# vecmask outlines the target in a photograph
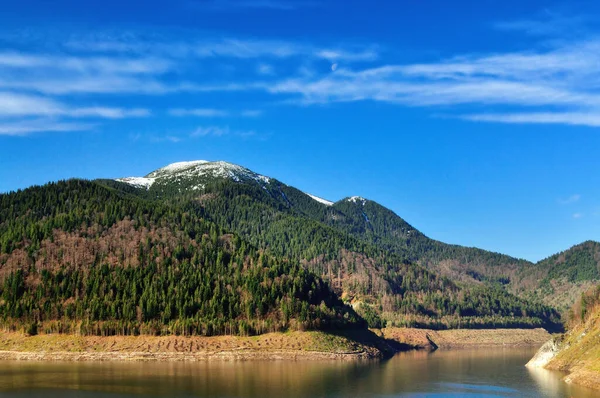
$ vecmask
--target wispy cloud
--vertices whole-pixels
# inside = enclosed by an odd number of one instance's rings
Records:
[[[169,59],[220,58],[255,59],[283,59],[295,57],[334,60],[357,61],[373,61],[379,57],[379,50],[377,46],[347,45],[321,46],[305,42],[255,38],[215,37],[198,36],[190,32],[191,37],[185,41],[167,36],[161,36],[148,38],[141,35],[129,34],[125,36],[114,35],[94,37],[86,37],[68,40],[66,46],[72,50],[89,53],[121,54],[143,56],[146,62],[155,62],[162,58]]]
[[[96,73],[109,74],[113,73],[126,74],[155,74],[165,72],[174,66],[169,60],[157,58],[102,57],[81,57],[57,55],[37,54],[29,54],[17,52],[2,52],[0,55],[0,67],[36,69],[44,68],[47,69],[75,71],[81,73]]]
[[[399,106],[441,109],[450,117],[474,122],[526,124],[552,124],[600,127],[600,38],[581,29],[582,35],[566,40],[547,42],[551,28],[535,20],[499,22],[495,28],[533,35],[529,41],[540,40],[539,44],[519,51],[487,53],[461,53],[431,62],[397,63],[386,57],[388,52],[373,44],[305,42],[264,38],[206,36],[197,32],[104,32],[56,40],[54,52],[50,47],[37,51],[0,50],[0,117],[23,120],[32,117],[53,117],[61,124],[73,119],[118,119],[168,114],[173,117],[227,118],[256,117],[263,113],[260,109],[243,110],[244,105],[230,105],[234,109],[196,108],[151,109],[119,106],[121,100],[149,96],[173,96],[183,93],[245,97],[243,103],[261,108],[254,102],[245,102],[251,95],[275,103],[310,105],[364,101],[383,102]],[[234,6],[244,8],[284,8],[293,2],[270,0],[246,0]],[[540,20],[552,20],[554,32],[582,23],[578,18],[553,15]],[[201,127],[195,136],[235,135],[232,130],[214,127]],[[230,0],[202,3],[229,5]],[[294,2],[294,8],[304,4]]]
[[[166,135],[150,135],[149,139],[151,143],[165,143],[163,142],[172,143],[179,143],[185,140],[181,137],[176,135],[168,134]]]
[[[577,219],[579,219],[583,217],[585,215],[582,213],[574,213],[572,216],[572,218]]]
[[[586,17],[573,15],[565,15],[551,11],[547,9],[538,14],[537,18],[533,19],[523,19],[517,20],[496,22],[494,26],[496,29],[504,31],[514,31],[520,33],[524,33],[532,36],[551,37],[561,36],[562,37],[571,37],[572,35],[583,34],[588,32],[587,26],[593,21]]]
[[[26,120],[10,121],[0,120],[0,135],[9,136],[25,136],[33,133],[46,132],[67,132],[84,131],[93,129],[96,125],[89,123],[81,123],[63,122],[50,119],[35,119],[33,120]]]
[[[600,112],[596,113],[591,112],[587,113],[581,112],[559,112],[555,113],[547,112],[541,113],[528,113],[506,114],[484,114],[464,115],[459,117],[465,120],[488,122],[494,122],[514,124],[551,124],[578,125],[594,127],[600,127]]]
[[[91,106],[93,107],[82,107],[70,106],[52,99],[38,96],[21,94],[10,92],[0,92],[0,116],[8,117],[31,116],[61,116],[75,118],[94,118],[119,119],[129,117],[144,117],[150,115],[150,111],[142,108],[127,109],[123,108],[103,107]]]
[[[535,51],[486,55],[465,54],[437,62],[424,64],[391,64],[365,69],[342,68],[325,76],[287,79],[267,87],[271,93],[289,95],[299,103],[308,104],[359,101],[379,101],[408,106],[435,107],[443,106],[451,110],[450,106],[469,105],[480,112],[455,116],[466,120],[511,123],[565,124],[598,127],[600,123],[600,71],[597,67],[600,62],[600,39],[590,39]],[[509,113],[501,111],[511,109]]]
[[[222,127],[218,126],[200,126],[195,129],[190,135],[191,138],[206,137],[238,136],[236,137],[248,138],[256,135],[256,131],[252,131],[238,130],[230,129],[229,126]]]
[[[262,75],[273,75],[274,73],[274,68],[272,65],[264,63],[260,63],[257,68],[257,72]]]
[[[558,202],[561,204],[570,204],[578,202],[581,198],[581,195],[579,194],[574,194],[568,197],[559,199]]]
[[[208,108],[198,108],[194,109],[173,109],[169,110],[169,114],[173,116],[184,116],[211,117],[226,117],[230,115],[230,112],[225,110]]]
[[[173,116],[183,117],[188,116],[211,118],[239,117],[257,117],[262,115],[262,111],[258,110],[244,110],[239,112],[220,109],[209,108],[205,108],[185,109],[178,108],[174,109],[170,109],[168,113]]]

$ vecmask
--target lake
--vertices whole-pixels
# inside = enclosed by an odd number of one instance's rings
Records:
[[[483,348],[479,349],[439,351],[431,353],[416,351],[399,354],[387,361],[362,362],[267,362],[155,363],[28,362],[0,361],[0,397],[141,397],[321,397],[573,397],[598,397],[600,392],[567,385],[561,380],[562,374],[553,371],[527,369],[523,365],[535,354],[535,349],[528,348],[512,349]]]

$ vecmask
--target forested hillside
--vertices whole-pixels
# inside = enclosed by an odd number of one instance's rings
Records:
[[[567,250],[549,257],[530,267],[522,269],[518,276],[517,292],[524,296],[547,303],[563,311],[567,310],[580,298],[581,294],[600,283],[600,242],[586,241]]]
[[[404,255],[387,250],[305,216],[310,211],[317,213],[320,206],[307,207],[297,206],[301,196],[307,196],[292,188],[283,189],[279,194],[254,186],[223,180],[206,186],[203,194],[192,197],[203,206],[206,216],[217,223],[246,237],[254,244],[276,255],[289,257],[300,262],[329,282],[332,287],[345,301],[353,304],[359,313],[368,318],[372,326],[389,323],[396,326],[415,326],[439,328],[455,327],[532,326],[546,325],[553,328],[558,319],[557,313],[542,305],[528,302],[511,295],[502,289],[485,286],[462,286],[410,262]],[[279,198],[285,198],[283,203]]]
[[[357,326],[363,322],[352,309],[344,305],[322,280],[295,262],[274,258],[256,249],[235,235],[229,234],[214,224],[198,217],[195,203],[180,205],[146,201],[93,182],[70,180],[0,196],[0,320],[4,327],[14,329],[26,326],[33,333],[39,326],[45,331],[91,334],[245,334],[279,330]]]

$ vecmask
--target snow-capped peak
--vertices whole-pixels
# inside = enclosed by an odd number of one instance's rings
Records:
[[[195,166],[203,164],[210,163],[209,161],[203,160],[198,160],[196,161],[190,161],[178,162],[170,164],[158,170],[157,171],[161,170],[165,172],[175,172],[189,168]]]
[[[359,203],[363,205],[365,205],[366,201],[367,201],[366,199],[359,196],[354,196],[347,199],[348,202]]]
[[[306,194],[314,200],[320,203],[324,204],[328,206],[331,206],[335,203],[325,199],[306,193]]]
[[[127,183],[134,186],[148,189],[158,181],[173,181],[177,182],[182,180],[199,179],[214,177],[219,178],[229,178],[237,182],[244,180],[253,180],[261,184],[266,184],[270,183],[270,178],[253,172],[241,166],[222,161],[217,161],[213,162],[204,160],[198,160],[194,161],[189,161],[173,163],[154,171],[143,177],[131,177],[116,179],[119,181]],[[204,184],[196,184],[192,189],[204,188]]]

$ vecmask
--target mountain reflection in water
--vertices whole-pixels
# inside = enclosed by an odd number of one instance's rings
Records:
[[[563,374],[540,369],[528,369],[523,366],[536,351],[529,348],[509,349],[483,348],[474,350],[454,350],[433,352],[415,351],[400,354],[387,361],[360,362],[310,361],[287,362],[279,361],[188,363],[96,363],[0,362],[0,397],[138,397],[142,396],[165,397],[404,397],[578,397],[585,398],[599,396],[597,392],[565,384],[562,380]]]

